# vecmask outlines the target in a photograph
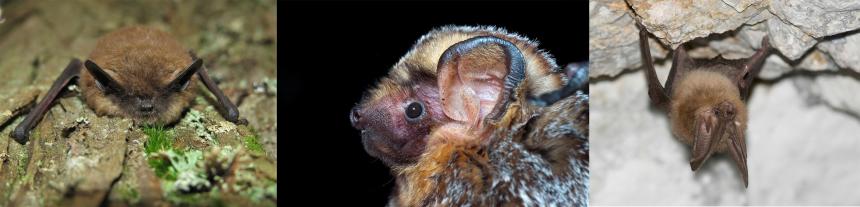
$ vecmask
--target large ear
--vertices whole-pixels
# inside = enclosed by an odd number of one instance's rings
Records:
[[[185,89],[189,83],[190,80],[195,73],[201,68],[202,64],[202,59],[195,59],[195,61],[185,69],[173,80],[171,82],[168,86],[169,89],[173,91],[180,91]]]
[[[123,88],[119,85],[117,81],[113,78],[95,63],[90,60],[86,60],[84,65],[88,72],[93,76],[96,81],[96,84],[99,89],[106,93],[119,93],[123,91]]]
[[[496,37],[488,36],[481,36],[465,40],[450,47],[444,52],[439,61],[437,70],[438,84],[444,112],[449,118],[467,123],[471,125],[480,125],[481,121],[488,116],[493,117],[500,115],[509,102],[512,91],[517,87],[524,77],[524,59],[518,48],[510,42]]]

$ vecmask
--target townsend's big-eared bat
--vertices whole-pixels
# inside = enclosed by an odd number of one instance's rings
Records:
[[[409,52],[403,56],[350,113],[350,119],[354,127],[360,131],[366,151],[389,166],[396,178],[397,185],[389,204],[393,206],[507,206],[580,206],[588,203],[588,95],[580,89],[587,83],[587,64],[572,64],[564,68],[558,67],[549,54],[537,48],[536,42],[495,27],[446,26],[431,31],[419,39]]]
[[[208,76],[207,71],[201,60],[197,58],[167,33],[146,27],[135,26],[120,29],[110,33],[99,39],[88,60],[82,63],[78,58],[71,61],[38,104],[14,130],[11,135],[13,139],[22,144],[26,142],[30,131],[35,126],[64,88],[79,76],[78,85],[85,101],[98,115],[114,116],[131,118],[136,124],[169,124],[177,121],[193,99],[196,85],[191,83],[199,78],[216,97],[220,105],[226,110],[225,119],[235,123],[246,123],[245,119],[240,119],[236,106],[231,102]],[[87,68],[85,72],[81,72],[81,67]]]
[[[648,94],[653,104],[668,111],[673,134],[682,142],[692,146],[691,169],[696,171],[712,154],[726,152],[730,154],[740,172],[744,186],[748,186],[747,155],[745,136],[748,118],[745,102],[749,97],[753,78],[757,76],[770,49],[767,35],[761,41],[761,46],[750,58],[729,60],[719,56],[712,59],[696,59],[689,57],[683,45],[676,48],[672,58],[672,66],[664,87],[658,81],[651,56],[647,38],[648,32],[644,26],[636,23],[640,30],[640,47],[648,88]]]

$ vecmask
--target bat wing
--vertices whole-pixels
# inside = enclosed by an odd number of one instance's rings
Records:
[[[58,96],[63,89],[74,79],[79,78],[82,62],[77,59],[72,59],[60,75],[54,82],[49,90],[39,103],[36,106],[26,117],[22,123],[17,126],[12,133],[11,136],[14,140],[21,144],[25,144],[29,137],[29,132],[39,121],[49,108],[50,106]]]
[[[688,72],[696,68],[697,68],[695,59],[689,57],[683,45],[679,45],[673,52],[673,63],[666,81],[666,87],[667,94],[671,95],[674,88],[674,82],[682,77]]]
[[[662,108],[667,109],[670,101],[670,96],[672,93],[674,81],[679,79],[689,71],[697,67],[694,59],[690,58],[682,45],[676,48],[673,53],[673,62],[664,87],[659,83],[653,64],[653,60],[650,53],[650,47],[647,38],[647,31],[642,24],[638,24],[640,31],[640,48],[642,56],[642,60],[643,66],[646,71],[646,77],[648,84],[649,91],[648,92],[650,98],[654,104]]]
[[[771,47],[769,43],[769,39],[768,36],[764,36],[761,41],[761,45],[754,55],[746,59],[746,62],[742,66],[742,70],[736,78],[736,80],[741,96],[742,100],[746,100],[750,94],[751,86],[754,77],[756,77],[761,70],[764,63],[769,52]]]
[[[647,37],[647,31],[643,25],[637,22],[640,32],[640,38],[639,42],[641,54],[641,60],[643,69],[645,70],[648,87],[648,94],[653,104],[654,104],[663,109],[667,109],[670,100],[667,92],[663,86],[660,83],[657,77],[656,72],[653,65],[653,60],[650,53],[650,48]]]

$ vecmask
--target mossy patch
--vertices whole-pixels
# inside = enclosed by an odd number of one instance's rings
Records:
[[[259,136],[257,135],[253,135],[249,136],[243,137],[243,143],[246,149],[250,151],[259,153],[263,153],[263,146],[259,141]]]
[[[147,161],[150,166],[154,170],[157,177],[168,180],[176,180],[177,176],[177,172],[175,168],[172,167],[169,159],[164,159],[166,157],[158,156],[160,152],[173,151],[173,145],[174,139],[171,132],[167,130],[159,124],[158,126],[143,126],[143,132],[149,137],[144,146],[144,151],[147,156]]]
[[[173,145],[174,140],[171,135],[172,135],[169,131],[165,130],[163,126],[159,125],[160,126],[144,126],[143,131],[149,138],[144,146],[146,154],[173,149],[172,145]]]
[[[154,157],[150,157],[149,159],[148,157],[148,163],[154,170],[157,177],[168,180],[176,180],[177,176],[177,172],[176,172],[175,168],[172,168],[170,162],[167,160]]]
[[[217,206],[225,203],[236,203],[268,205],[277,198],[277,190],[276,177],[269,175],[268,171],[274,171],[274,166],[264,159],[261,154],[265,153],[259,137],[256,133],[241,137],[237,136],[234,142],[223,142],[219,145],[215,140],[206,137],[219,133],[225,133],[236,130],[235,128],[220,130],[226,127],[235,126],[231,124],[220,123],[207,126],[205,114],[198,110],[190,109],[184,120],[194,132],[188,132],[192,136],[198,137],[209,142],[208,146],[199,148],[191,147],[182,147],[181,141],[186,129],[166,129],[162,126],[145,126],[141,129],[145,135],[149,137],[144,144],[147,162],[160,180],[165,199],[175,205],[198,205],[202,202],[209,206]],[[134,192],[123,192],[123,197],[133,197]]]

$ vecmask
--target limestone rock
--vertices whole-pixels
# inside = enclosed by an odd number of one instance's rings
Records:
[[[683,43],[699,37],[705,37],[714,33],[721,33],[735,29],[745,24],[755,24],[756,16],[765,11],[765,4],[749,3],[746,8],[740,11],[722,1],[715,0],[705,1],[683,1],[661,0],[657,1],[629,0],[628,2],[642,22],[649,30],[653,34],[658,37],[661,41],[674,48]]]
[[[853,30],[860,27],[860,2],[856,1],[839,1],[817,0],[771,0],[769,6],[772,13],[784,21],[789,23],[800,30],[804,33],[816,38],[825,37]]]
[[[777,80],[785,75],[799,70],[817,73],[835,73],[848,76],[855,81],[860,81],[860,55],[860,33],[860,2],[848,1],[822,1],[814,0],[792,1],[775,0],[771,1],[741,0],[674,1],[606,0],[590,0],[590,27],[589,37],[590,77],[613,77],[627,70],[638,70],[641,64],[638,46],[638,30],[633,19],[639,19],[651,33],[651,53],[657,62],[671,62],[668,52],[685,42],[690,50],[690,55],[697,58],[710,58],[720,55],[731,59],[748,57],[759,47],[761,38],[767,34],[774,49],[764,65],[758,79]],[[821,89],[812,92],[845,90],[844,89],[825,84]],[[844,100],[846,105],[860,105],[860,101]],[[857,109],[845,108],[855,114],[860,114]],[[837,72],[845,69],[854,71],[849,73]]]
[[[856,72],[860,73],[860,56],[857,55],[860,54],[860,34],[856,33],[848,34],[841,38],[835,38],[831,40],[822,42],[817,45],[817,48],[827,53],[840,68],[846,68],[851,69]]]

